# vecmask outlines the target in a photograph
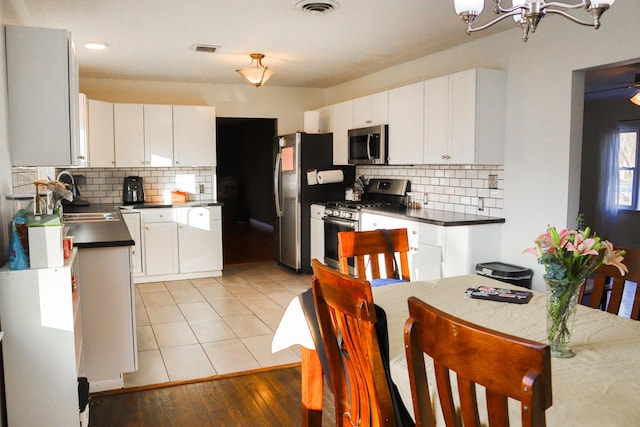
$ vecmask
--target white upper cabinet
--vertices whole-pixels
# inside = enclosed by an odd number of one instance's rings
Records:
[[[343,102],[332,105],[333,137],[333,165],[348,165],[348,130],[353,128],[353,100]]]
[[[123,104],[117,103],[113,105],[114,111],[115,162],[117,167],[144,167],[144,129],[143,106],[140,104]]]
[[[143,106],[144,112],[144,148],[145,166],[158,167],[169,167],[173,166],[173,111],[171,105],[146,105]]]
[[[389,95],[389,133],[388,150],[389,164],[421,164],[423,157],[424,82],[413,84],[390,90]]]
[[[319,110],[319,133],[333,133],[333,122],[332,107],[326,107]]]
[[[449,87],[449,77],[448,75],[426,81],[424,87],[424,163],[431,164],[448,163],[447,158],[449,152],[450,116]]]
[[[472,69],[448,75],[448,102],[444,97],[444,78],[427,81],[425,85],[425,163],[476,164],[502,164],[504,160],[504,127],[506,104],[506,72],[497,70]],[[447,111],[447,118],[443,117],[443,110]],[[441,107],[447,105],[446,110]]]
[[[353,104],[353,128],[359,128],[387,124],[389,120],[389,95],[388,91],[378,93],[354,99]]]
[[[78,105],[79,100],[78,69],[74,48],[70,33],[66,30],[6,25],[5,29],[9,143],[12,166],[70,166],[78,164]]]
[[[184,106],[173,105],[173,127],[174,161],[174,166],[216,166],[216,132],[215,107],[209,106]]]
[[[88,117],[88,143],[89,161],[88,163],[90,167],[115,167],[114,126],[114,112],[112,103],[94,100],[89,99],[87,103]]]
[[[88,167],[88,103],[86,95],[82,93],[79,94],[78,111],[78,144],[76,152],[76,157],[77,159],[76,166],[81,167]]]

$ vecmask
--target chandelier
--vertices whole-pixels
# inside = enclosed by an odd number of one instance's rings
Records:
[[[454,7],[457,14],[467,25],[467,34],[485,29],[511,16],[522,29],[522,39],[525,43],[528,39],[529,32],[534,33],[540,20],[549,13],[558,14],[580,25],[591,26],[598,30],[600,26],[600,17],[616,0],[583,0],[575,4],[565,4],[567,3],[529,0],[512,0],[512,7],[502,7],[503,0],[493,0],[493,10],[498,17],[483,25],[474,28],[472,25],[477,17],[481,14],[484,8],[485,0],[454,0]],[[567,10],[584,8],[592,17],[592,22],[583,21],[566,12]]]
[[[272,70],[262,64],[262,60],[266,55],[259,53],[253,53],[249,55],[252,59],[250,64],[243,68],[235,71],[241,74],[246,82],[257,87],[264,85],[273,74]]]

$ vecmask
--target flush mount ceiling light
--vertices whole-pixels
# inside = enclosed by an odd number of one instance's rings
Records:
[[[340,7],[340,3],[334,0],[323,0],[319,1],[309,0],[303,0],[296,2],[295,6],[300,10],[313,14],[318,15],[323,15],[332,11]]]
[[[105,49],[110,46],[109,45],[108,43],[102,42],[92,41],[94,42],[89,42],[85,44],[84,45],[85,48],[93,50],[101,50]]]
[[[257,87],[264,85],[273,74],[272,70],[262,64],[262,60],[266,55],[259,53],[253,53],[249,55],[252,58],[251,63],[244,68],[236,70],[237,72],[241,74],[246,82]]]
[[[467,25],[467,34],[485,29],[511,16],[523,31],[522,40],[526,42],[528,38],[529,32],[534,33],[540,20],[548,13],[558,14],[580,25],[591,26],[598,30],[600,26],[600,17],[616,0],[582,0],[574,4],[569,4],[558,2],[554,2],[527,0],[512,0],[512,7],[502,7],[503,0],[493,0],[493,12],[499,16],[488,23],[475,28],[472,27],[473,22],[482,12],[484,8],[484,0],[454,0],[454,7],[456,12]],[[593,22],[583,21],[564,11],[582,8],[591,14]]]

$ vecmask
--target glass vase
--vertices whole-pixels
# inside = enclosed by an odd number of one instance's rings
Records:
[[[552,357],[561,358],[570,358],[575,356],[575,352],[569,346],[575,318],[578,293],[584,281],[584,277],[576,280],[560,279],[552,279],[544,277],[546,283],[547,295],[547,335]]]

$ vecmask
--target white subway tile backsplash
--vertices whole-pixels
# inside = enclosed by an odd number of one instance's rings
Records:
[[[503,204],[504,172],[501,165],[421,165],[417,166],[358,166],[356,170],[356,176],[364,175],[367,179],[380,177],[410,179],[412,191],[419,191],[428,193],[428,199],[427,208],[486,216],[503,217]],[[489,189],[488,178],[490,174],[498,176],[498,189]],[[484,211],[478,211],[478,197],[484,197]]]

